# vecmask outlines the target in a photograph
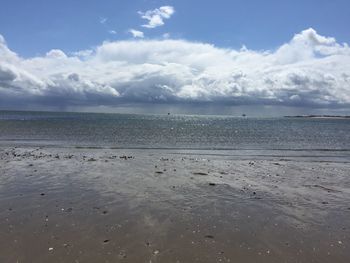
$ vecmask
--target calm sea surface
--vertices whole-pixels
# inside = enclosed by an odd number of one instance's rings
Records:
[[[24,144],[93,147],[140,148],[168,148],[191,149],[225,149],[230,150],[244,149],[249,150],[253,149],[262,150],[320,150],[350,151],[350,119],[312,119],[290,118],[242,118],[222,116],[139,115],[125,114],[62,113],[42,112],[20,112],[0,111],[0,143],[9,145]]]

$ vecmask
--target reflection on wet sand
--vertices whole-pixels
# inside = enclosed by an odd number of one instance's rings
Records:
[[[349,158],[320,157],[301,158],[297,156],[286,159],[273,156],[236,155],[163,150],[127,150],[48,148],[4,148],[0,148],[0,262],[348,262],[350,255],[348,248],[350,240],[350,201]]]

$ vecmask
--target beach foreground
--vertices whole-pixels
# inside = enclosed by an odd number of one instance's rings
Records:
[[[0,153],[0,262],[209,262],[350,262],[350,199],[349,156],[335,157],[331,153],[293,152],[275,155],[243,153],[238,151],[147,150],[68,148],[8,147],[2,146]]]

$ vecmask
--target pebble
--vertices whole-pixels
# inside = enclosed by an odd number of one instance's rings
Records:
[[[193,172],[194,175],[208,175],[208,173],[202,172]]]

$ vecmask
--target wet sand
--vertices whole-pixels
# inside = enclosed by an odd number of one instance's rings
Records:
[[[211,151],[152,150],[47,148],[24,147],[14,148],[2,146],[0,153],[0,262],[227,262],[350,262],[350,156],[333,156],[331,152],[321,154],[309,152],[271,155],[244,153],[240,151]]]

